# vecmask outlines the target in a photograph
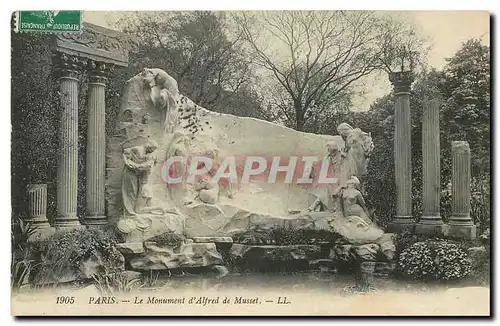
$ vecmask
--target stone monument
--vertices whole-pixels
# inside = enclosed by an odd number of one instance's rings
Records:
[[[109,141],[107,149],[107,163],[108,171],[106,185],[107,211],[126,241],[120,245],[122,251],[132,256],[129,261],[138,268],[172,268],[178,262],[195,255],[203,266],[221,261],[214,244],[225,242],[233,236],[249,233],[258,233],[280,228],[326,230],[339,234],[351,245],[375,244],[376,252],[391,256],[391,246],[376,244],[388,242],[384,232],[372,222],[366,209],[360,187],[364,179],[368,158],[374,146],[370,134],[346,124],[339,125],[337,136],[318,135],[300,132],[265,121],[212,112],[199,106],[180,93],[175,80],[161,69],[145,69],[127,82],[114,134]],[[298,154],[304,157],[319,157],[319,162],[311,162],[301,178],[311,180],[307,186],[283,178],[280,173],[294,169]],[[249,158],[260,164],[272,163],[268,175],[255,175],[242,183],[245,167]],[[187,240],[177,249],[154,244],[154,238],[181,235]],[[205,171],[191,180],[183,174],[193,168]],[[329,172],[334,176],[327,185],[317,181],[322,177],[327,177]],[[235,178],[224,173],[227,169],[237,171]],[[189,167],[182,163],[198,160]],[[224,178],[216,178],[223,171]]]

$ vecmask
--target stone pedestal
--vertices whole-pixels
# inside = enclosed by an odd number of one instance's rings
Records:
[[[28,186],[28,216],[25,221],[32,224],[32,226],[38,229],[46,229],[50,227],[46,214],[47,208],[47,184],[32,184]]]
[[[423,181],[423,211],[421,219],[415,228],[415,233],[442,236],[443,230],[442,231],[443,223],[440,214],[440,141],[439,118],[439,103],[436,99],[424,102],[424,107],[422,119],[422,147]]]
[[[105,118],[105,96],[106,68],[104,64],[91,61],[89,74],[88,105],[88,127],[87,142],[86,165],[86,225],[102,225],[107,223],[107,219],[105,215]]]
[[[66,227],[74,227],[80,225],[77,215],[78,158],[78,90],[80,62],[77,57],[62,54],[57,57],[56,66],[56,71],[58,75],[60,84],[61,110],[61,118],[59,132],[59,159],[57,171],[57,215],[54,222],[55,228]]]
[[[449,223],[444,230],[445,236],[454,238],[475,239],[477,230],[470,216],[470,206],[471,192],[470,188],[471,178],[471,158],[469,144],[465,141],[452,141],[452,212]]]
[[[411,192],[412,188],[411,143],[411,126],[410,103],[410,92],[411,84],[414,79],[412,72],[395,72],[390,74],[389,78],[394,87],[394,92],[396,99],[394,117],[395,130],[394,139],[395,171],[396,195],[397,206],[396,207],[396,214],[393,220],[388,224],[388,232],[398,232],[408,230],[412,231],[414,227],[414,220],[412,214],[412,203]]]

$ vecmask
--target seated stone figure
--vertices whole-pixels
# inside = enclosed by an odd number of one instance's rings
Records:
[[[353,176],[347,181],[346,188],[342,190],[341,194],[342,202],[341,200],[343,213],[345,217],[353,216],[357,216],[363,219],[363,220],[371,225],[371,221],[368,215],[367,210],[364,199],[360,191],[356,188],[360,183],[358,177]]]
[[[199,179],[195,186],[195,190],[199,192],[195,198],[203,202],[209,204],[216,204],[218,200],[219,192],[219,188],[218,184],[212,181],[210,176],[206,175]]]

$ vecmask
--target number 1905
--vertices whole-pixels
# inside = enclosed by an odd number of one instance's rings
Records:
[[[56,304],[74,304],[74,297],[66,296],[60,296],[56,298]]]

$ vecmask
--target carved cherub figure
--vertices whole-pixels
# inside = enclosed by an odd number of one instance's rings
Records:
[[[195,186],[195,190],[199,192],[195,198],[198,199],[205,203],[210,204],[214,204],[218,201],[219,191],[219,187],[217,183],[213,182],[210,176],[206,175],[199,179]]]
[[[210,176],[210,177],[214,177],[220,166],[220,165],[217,160],[219,156],[219,149],[217,148],[212,148],[207,150],[204,154],[204,156],[210,158],[212,161],[212,169],[208,172]],[[234,196],[231,180],[227,180],[226,191],[227,189],[227,197],[231,199],[235,197]]]

